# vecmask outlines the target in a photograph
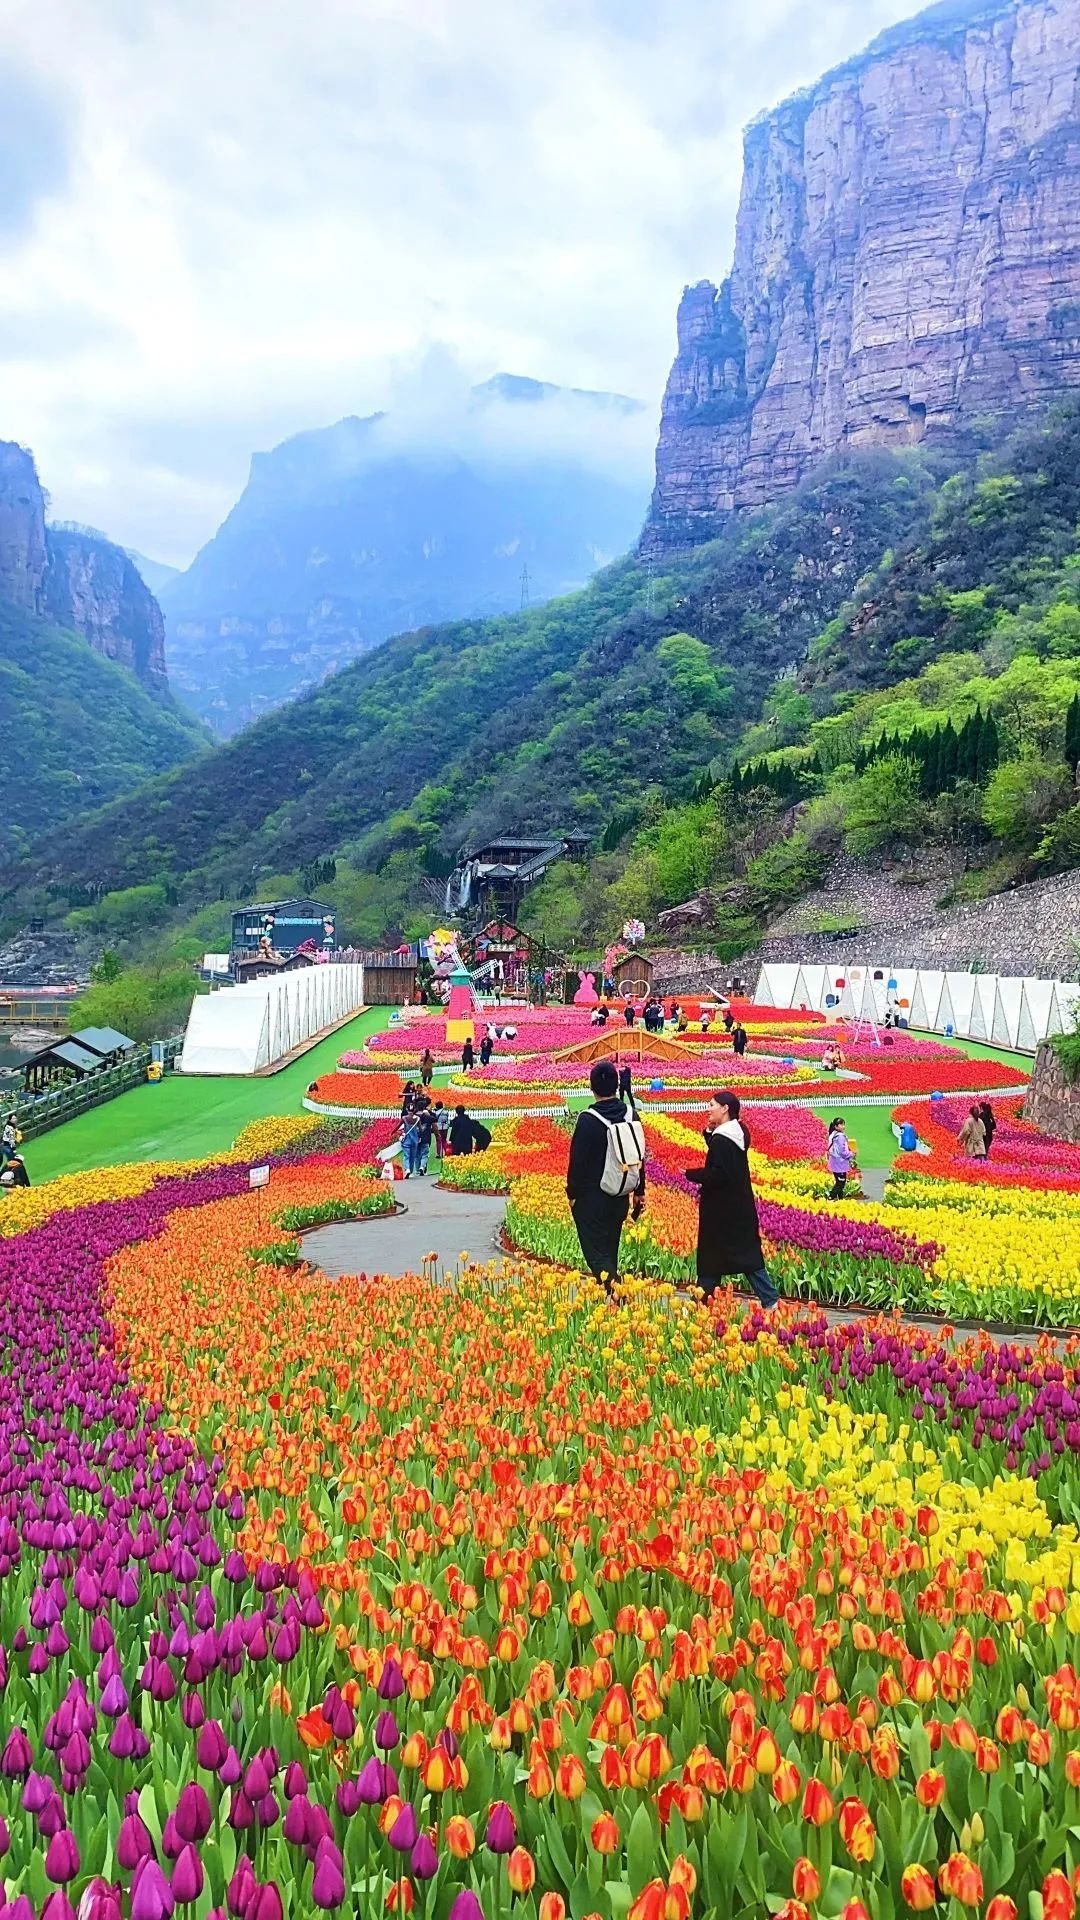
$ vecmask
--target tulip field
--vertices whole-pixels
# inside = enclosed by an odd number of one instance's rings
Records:
[[[374,1173],[396,1119],[285,1114],[252,1123],[229,1153],[199,1162],[141,1162],[48,1181],[0,1199],[0,1920],[274,1920],[322,1913],[455,1920],[895,1920],[914,1911],[975,1920],[1072,1920],[1080,1881],[1080,1346],[1038,1331],[1080,1322],[1080,1154],[1021,1121],[1019,1072],[906,1042],[886,1064],[845,1046],[852,1087],[884,1070],[909,1084],[882,1089],[930,1152],[898,1155],[882,1200],[826,1201],[824,1118],[794,1092],[747,1105],[763,1232],[786,1301],[770,1316],[727,1293],[704,1306],[693,1287],[694,1201],[684,1170],[702,1159],[696,1077],[646,1116],[648,1198],[614,1303],[580,1270],[563,1188],[570,1116],[511,1107],[486,1153],[446,1162],[446,1187],[506,1192],[506,1259],[392,1278],[366,1273],[331,1282],[303,1257],[306,1227],[390,1212],[395,1188]],[[989,1165],[974,1168],[956,1148],[968,1092],[992,1086],[999,1128]],[[396,1076],[416,1065],[397,1030],[331,1077],[350,1086]],[[947,1325],[957,1315],[1033,1329],[1025,1343]],[[762,1021],[751,1062],[801,1038]],[[545,1015],[549,1057],[573,1023]],[[248,1190],[251,1163],[271,1165],[269,1189]],[[822,1308],[837,1301],[868,1310],[839,1322]]]

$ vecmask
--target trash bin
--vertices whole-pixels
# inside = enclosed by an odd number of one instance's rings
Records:
[[[146,1078],[149,1083],[157,1083],[161,1081],[163,1076],[163,1068],[161,1062],[153,1060],[147,1065],[146,1072]]]
[[[901,1124],[900,1135],[900,1147],[903,1152],[914,1152],[917,1145],[917,1135],[915,1127],[909,1122]]]

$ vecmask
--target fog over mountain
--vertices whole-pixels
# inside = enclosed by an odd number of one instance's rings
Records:
[[[169,669],[178,692],[224,735],[396,633],[449,618],[489,615],[570,591],[633,544],[642,523],[651,480],[652,424],[648,408],[623,395],[572,390],[506,373],[474,386],[466,383],[452,355],[428,354],[409,380],[397,381],[392,409],[303,432],[252,458],[248,485],[221,527],[184,573],[162,582],[159,593],[167,617]]]

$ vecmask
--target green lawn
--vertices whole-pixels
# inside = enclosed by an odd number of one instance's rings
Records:
[[[27,1164],[34,1183],[64,1173],[126,1161],[199,1157],[228,1147],[247,1122],[266,1115],[299,1112],[304,1091],[313,1078],[334,1068],[340,1055],[386,1024],[386,1009],[370,1009],[331,1035],[294,1063],[270,1077],[188,1077],[173,1072],[156,1086],[146,1084],[70,1121],[26,1145]]]
[[[173,1073],[157,1086],[143,1085],[27,1144],[27,1162],[34,1182],[86,1168],[144,1159],[185,1159],[213,1153],[228,1147],[248,1121],[266,1115],[299,1112],[304,1089],[315,1076],[333,1069],[340,1055],[386,1024],[387,1009],[371,1009],[326,1039],[299,1060],[272,1077],[189,1078]],[[888,1107],[852,1107],[845,1112],[841,1081],[834,1101],[814,1105],[825,1120],[841,1112],[858,1143],[861,1163],[868,1168],[890,1166],[897,1149]],[[991,1058],[1030,1070],[1031,1057],[990,1048],[980,1043],[957,1040],[949,1043],[970,1057]],[[573,1112],[587,1104],[585,1096],[567,1102]]]

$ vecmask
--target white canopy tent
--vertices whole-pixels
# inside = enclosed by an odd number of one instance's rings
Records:
[[[364,1005],[364,970],[362,964],[329,964],[300,969],[195,996],[189,1016],[178,1070],[193,1074],[252,1074],[273,1065],[305,1042],[359,1010]]]
[[[852,1019],[883,1011],[882,986],[888,1001],[904,1012],[913,1030],[953,1032],[956,1036],[986,1042],[1003,1048],[1032,1052],[1042,1040],[1069,1027],[1080,1013],[1080,984],[1057,980],[930,969],[885,969],[855,960],[826,967],[808,964],[802,967],[763,965],[753,997],[757,1004],[811,1009]],[[837,1004],[828,1009],[824,1001],[831,995]]]

